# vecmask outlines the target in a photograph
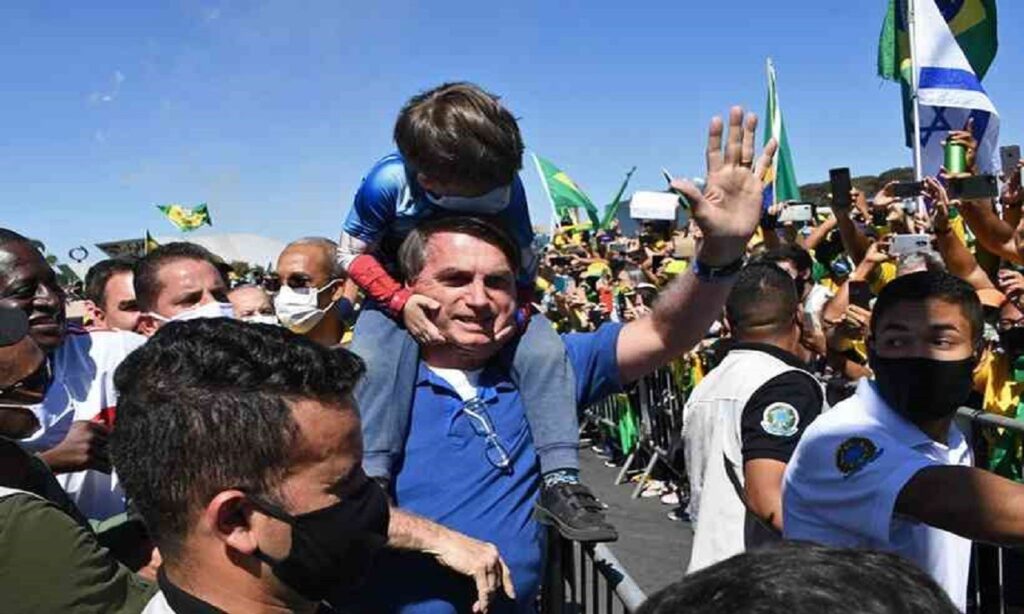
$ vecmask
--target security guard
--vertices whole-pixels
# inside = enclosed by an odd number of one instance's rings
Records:
[[[684,410],[684,439],[691,490],[691,515],[696,521],[694,542],[688,572],[693,572],[768,541],[778,540],[782,524],[782,478],[785,467],[805,427],[825,409],[823,389],[796,356],[801,338],[799,300],[792,276],[773,263],[750,264],[743,270],[726,303],[726,317],[735,342],[726,358],[695,388]]]
[[[920,272],[899,277],[884,288],[874,306],[868,341],[870,363],[877,379],[861,381],[855,394],[811,425],[798,445],[786,472],[784,488],[784,537],[812,541],[835,546],[890,550],[915,562],[943,586],[959,609],[964,610],[972,540],[1018,545],[1024,542],[1024,486],[974,467],[969,442],[953,421],[957,408],[966,401],[971,390],[972,374],[982,347],[983,311],[976,293],[966,282],[944,272]]]

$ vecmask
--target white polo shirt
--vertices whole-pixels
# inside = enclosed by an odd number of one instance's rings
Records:
[[[88,332],[76,328],[69,330],[61,346],[57,348],[52,357],[53,381],[41,404],[31,408],[41,427],[34,433],[20,442],[24,448],[34,453],[46,451],[61,443],[67,435],[72,422],[98,419],[101,414],[112,416],[116,405],[116,392],[113,381],[115,369],[128,354],[145,343],[146,338],[129,332],[103,330]],[[125,511],[124,495],[115,475],[91,470],[56,475],[57,480],[86,517],[95,520],[103,520]]]
[[[895,514],[894,509],[899,492],[917,472],[929,466],[946,465],[972,466],[970,443],[955,423],[950,428],[947,445],[934,441],[916,426],[888,407],[869,380],[862,378],[854,395],[817,419],[806,430],[786,469],[783,494],[784,534],[787,539],[805,540],[838,547],[860,547],[893,552],[915,562],[943,587],[961,611],[965,610],[971,547],[970,540]]]

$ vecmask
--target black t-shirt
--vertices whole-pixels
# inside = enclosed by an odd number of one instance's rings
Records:
[[[765,457],[787,463],[805,429],[822,411],[824,395],[821,387],[812,375],[799,371],[787,371],[767,381],[751,396],[744,408],[741,421],[742,454],[744,462]],[[797,367],[802,367],[797,358],[780,349],[768,346],[759,346],[752,349],[765,351]]]

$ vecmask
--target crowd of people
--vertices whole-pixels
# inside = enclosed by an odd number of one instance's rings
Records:
[[[514,118],[496,97],[469,83],[451,83],[417,95],[400,112],[393,132],[398,152],[379,160],[363,179],[337,239],[305,236],[279,254],[272,277],[239,281],[216,255],[189,241],[163,244],[136,258],[110,259],[92,266],[84,282],[84,318],[68,321],[66,292],[34,243],[11,228],[0,231],[0,576],[6,611],[47,612],[524,612],[537,610],[549,530],[583,543],[615,541],[619,535],[578,470],[581,412],[664,366],[683,366],[691,374],[680,434],[687,510],[696,534],[687,577],[651,598],[644,611],[745,611],[754,600],[834,611],[953,611],[966,609],[971,540],[1018,545],[1024,538],[1021,441],[1008,431],[990,439],[986,459],[973,459],[969,439],[952,420],[961,404],[1019,419],[1024,372],[1024,234],[1020,167],[1010,173],[998,200],[960,200],[949,197],[950,172],[924,180],[919,198],[897,198],[894,183],[873,194],[835,195],[798,222],[786,210],[804,203],[763,203],[763,180],[778,145],[755,152],[756,117],[737,107],[709,124],[705,184],[673,180],[688,222],[642,220],[633,235],[564,217],[543,244],[535,235],[520,178],[524,145]],[[827,587],[802,598],[772,570]],[[969,131],[953,131],[948,139],[966,148],[971,174],[977,145]],[[899,236],[923,234],[929,239],[907,251]],[[891,587],[869,595],[852,584]]]

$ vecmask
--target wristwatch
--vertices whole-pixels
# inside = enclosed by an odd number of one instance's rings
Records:
[[[713,266],[703,263],[699,260],[694,260],[693,269],[695,275],[700,281],[711,283],[728,280],[737,275],[743,267],[746,261],[742,256],[733,262],[722,266]]]

